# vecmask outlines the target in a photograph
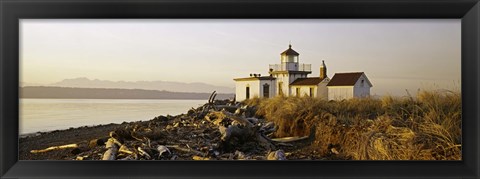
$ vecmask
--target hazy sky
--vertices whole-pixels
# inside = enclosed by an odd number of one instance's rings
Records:
[[[363,71],[374,85],[371,94],[382,95],[386,94],[403,95],[406,89],[413,93],[419,88],[436,88],[459,89],[461,77],[461,20],[292,20],[121,20],[24,20],[20,20],[21,36],[21,69],[20,82],[47,84],[70,78],[86,77],[92,79],[119,81],[155,81],[202,82],[217,85],[234,87],[233,78],[246,77],[251,73],[260,73],[267,76],[269,64],[280,63],[280,53],[287,49],[290,40],[294,50],[300,53],[300,63],[312,64],[312,76],[318,76],[321,60],[325,60],[328,70],[328,76],[332,77],[334,73]]]

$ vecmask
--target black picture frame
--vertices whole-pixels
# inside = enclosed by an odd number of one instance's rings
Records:
[[[478,0],[342,0],[337,1],[329,0],[211,0],[128,0],[124,1],[116,0],[0,0],[1,43],[0,78],[0,174],[2,178],[129,178],[280,178],[445,178],[480,178],[480,138],[479,106],[480,100],[479,89],[480,5]],[[461,19],[462,46],[461,65],[462,111],[463,161],[457,161],[288,161],[284,162],[258,161],[126,161],[118,162],[100,161],[18,161],[18,112],[19,100],[18,96],[19,78],[19,20],[25,18],[41,19],[46,18],[78,19],[89,18],[101,19],[170,18],[191,18],[198,19],[205,18],[228,19],[232,18],[301,19],[326,18],[382,18],[431,19],[448,18]]]

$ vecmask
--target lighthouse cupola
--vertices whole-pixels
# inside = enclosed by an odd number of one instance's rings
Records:
[[[289,43],[289,48],[283,52],[281,54],[281,62],[284,63],[298,63],[299,61],[299,53],[292,49],[292,45],[290,44]]]

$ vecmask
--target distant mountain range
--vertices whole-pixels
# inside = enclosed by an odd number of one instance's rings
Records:
[[[100,80],[96,79],[92,80],[84,77],[80,78],[66,79],[52,84],[41,84],[25,83],[21,83],[21,86],[45,86],[66,87],[89,88],[104,88],[127,89],[134,89],[155,90],[177,92],[209,93],[216,91],[219,93],[234,93],[234,88],[232,88],[221,86],[217,86],[204,83],[184,83],[180,82],[160,81],[118,81]]]
[[[154,90],[132,89],[93,88],[83,88],[61,87],[37,86],[29,86],[25,87],[20,87],[20,98],[54,98],[89,99],[208,99],[211,93],[198,93],[176,92],[162,91]],[[218,93],[215,99],[229,99],[234,97],[233,93],[230,94]]]

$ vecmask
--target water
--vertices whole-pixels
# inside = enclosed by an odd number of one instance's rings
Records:
[[[37,132],[42,132],[60,129],[67,129],[71,127],[92,126],[92,125],[118,123],[153,119],[154,117],[162,115],[176,115],[185,113],[193,107],[196,108],[207,102],[207,100],[151,100],[129,99],[28,99],[20,98],[19,115],[19,134],[25,134]]]

